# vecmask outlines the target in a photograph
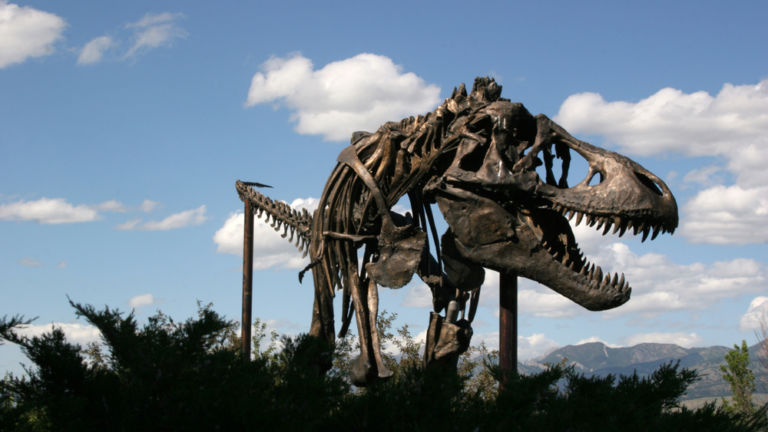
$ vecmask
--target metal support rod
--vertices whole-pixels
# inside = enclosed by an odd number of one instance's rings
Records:
[[[500,301],[499,316],[499,366],[504,376],[507,376],[517,371],[517,278],[515,274],[501,272],[499,282],[499,297]]]
[[[250,362],[251,343],[252,286],[253,260],[254,215],[253,208],[250,203],[245,201],[244,224],[243,266],[242,310],[241,339],[241,350],[245,362]]]

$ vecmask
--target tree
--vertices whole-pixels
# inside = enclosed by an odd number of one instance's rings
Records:
[[[752,395],[755,389],[755,377],[753,371],[749,369],[749,354],[747,344],[743,339],[741,347],[734,345],[734,349],[730,350],[725,356],[726,365],[720,366],[724,379],[729,383],[733,396],[732,403],[728,403],[724,398],[723,403],[726,408],[735,412],[750,414],[755,411],[755,407],[752,401]]]

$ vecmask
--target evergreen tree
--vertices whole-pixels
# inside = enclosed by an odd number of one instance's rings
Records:
[[[730,410],[746,414],[750,414],[755,411],[755,407],[752,401],[752,395],[755,389],[755,377],[753,372],[749,367],[749,355],[747,343],[743,340],[740,349],[737,345],[725,355],[726,365],[721,365],[722,376],[730,386],[733,396],[731,404],[723,398],[723,405]]]

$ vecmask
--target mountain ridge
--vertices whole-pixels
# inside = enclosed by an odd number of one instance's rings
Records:
[[[699,380],[691,385],[686,393],[685,399],[728,396],[731,392],[728,384],[722,377],[720,366],[725,364],[724,355],[733,348],[718,346],[685,348],[676,344],[662,343],[643,343],[628,347],[611,347],[601,342],[589,342],[578,345],[569,345],[554,350],[546,354],[518,365],[520,372],[527,374],[539,372],[551,364],[564,364],[573,366],[575,371],[587,376],[630,375],[636,372],[641,377],[649,375],[663,364],[679,362],[681,368],[695,369],[699,374]],[[749,347],[750,367],[755,374],[758,393],[768,393],[768,373],[759,361],[759,343]]]

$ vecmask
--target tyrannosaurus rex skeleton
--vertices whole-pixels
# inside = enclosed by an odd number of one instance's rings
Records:
[[[434,307],[424,355],[428,360],[454,356],[467,348],[485,267],[526,277],[545,285],[590,310],[606,310],[627,302],[631,290],[623,275],[603,275],[602,269],[587,261],[579,249],[567,220],[574,217],[606,233],[632,230],[645,240],[649,233],[673,232],[678,223],[677,204],[663,180],[628,158],[577,139],[544,115],[533,116],[521,105],[500,97],[501,87],[492,78],[477,78],[468,96],[463,84],[432,113],[385,124],[374,133],[356,132],[350,145],[342,151],[326,184],[314,215],[299,213],[283,203],[275,202],[240,181],[236,185],[241,198],[272,219],[273,228],[283,229],[312,260],[308,267],[313,273],[315,296],[310,333],[333,344],[335,336],[332,298],[336,289],[343,290],[341,337],[355,315],[362,352],[352,370],[352,381],[361,386],[373,378],[392,375],[383,364],[377,327],[378,285],[394,288],[405,286],[415,272],[432,289]],[[581,183],[569,188],[567,180],[572,150],[588,161],[589,172]],[[431,205],[436,202],[450,228],[438,240]],[[404,216],[391,211],[391,207],[407,194],[412,211]],[[560,158],[561,177],[556,180],[553,163]],[[538,176],[536,167],[544,164],[545,179]],[[362,263],[357,256],[359,248],[363,248]],[[445,318],[436,314],[444,310]]]

